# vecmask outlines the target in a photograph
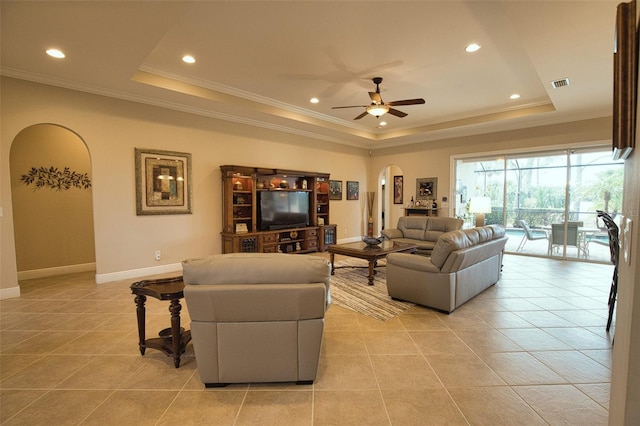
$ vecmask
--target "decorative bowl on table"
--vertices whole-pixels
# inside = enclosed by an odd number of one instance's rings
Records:
[[[377,237],[363,236],[362,239],[363,242],[368,245],[371,246],[379,245],[384,240],[384,236]]]

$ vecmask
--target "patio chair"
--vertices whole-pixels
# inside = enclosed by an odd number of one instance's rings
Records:
[[[608,228],[605,221],[599,216],[596,216],[596,223],[597,227],[601,231],[593,233],[586,236],[586,245],[585,245],[587,253],[589,252],[589,245],[593,244],[605,246],[610,248],[610,240]],[[611,216],[611,221],[615,217],[615,213]],[[597,213],[601,214],[599,213],[608,214],[598,210]]]
[[[559,250],[559,248],[565,244],[565,224],[551,224],[551,232],[549,240],[548,253],[551,256],[555,249]],[[577,222],[571,222],[567,223],[567,231],[566,246],[575,246],[578,252],[578,257],[582,254],[586,255],[582,241],[580,240],[578,231],[579,223]]]
[[[523,248],[527,241],[531,241],[544,239],[548,238],[547,232],[543,230],[532,230],[529,226],[526,220],[518,220],[517,224],[524,229],[524,234],[522,239],[516,251],[520,251]]]
[[[617,295],[618,274],[619,256],[620,245],[619,238],[619,229],[612,216],[603,211],[597,210],[598,217],[600,217],[606,225],[609,237],[609,244],[611,256],[611,261],[614,266],[614,268],[608,302],[609,310],[606,331],[608,332],[611,326]]]

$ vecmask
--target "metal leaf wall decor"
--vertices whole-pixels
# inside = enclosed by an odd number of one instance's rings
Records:
[[[42,188],[47,188],[54,189],[58,191],[64,190],[68,190],[72,188],[87,189],[91,187],[91,181],[86,173],[81,174],[70,170],[68,166],[61,170],[52,166],[48,168],[44,167],[37,168],[33,167],[28,173],[21,176],[21,181],[26,185],[34,185],[34,190]]]

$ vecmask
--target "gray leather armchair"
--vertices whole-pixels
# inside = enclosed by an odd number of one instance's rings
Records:
[[[326,259],[309,255],[301,255],[250,253],[234,253],[183,261],[184,296],[191,320],[191,331],[197,365],[201,380],[209,388],[233,383],[264,382],[284,382],[313,383],[316,377],[323,333],[324,315],[330,303],[330,265]]]

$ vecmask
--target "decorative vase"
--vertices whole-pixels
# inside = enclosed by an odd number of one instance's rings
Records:
[[[375,192],[367,192],[367,201],[368,213],[367,236],[369,237],[373,237],[373,229],[374,225],[373,218],[372,214],[373,210],[375,196]]]

